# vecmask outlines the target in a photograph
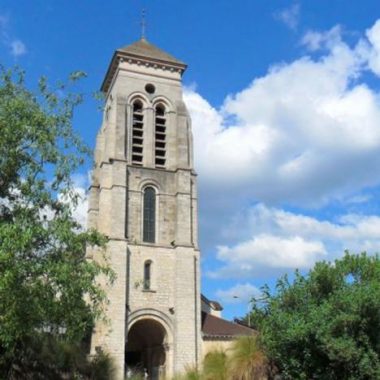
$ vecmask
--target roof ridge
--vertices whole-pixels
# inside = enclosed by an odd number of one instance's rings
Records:
[[[202,312],[201,323],[202,321],[202,331],[205,336],[237,336],[252,335],[256,333],[256,331],[250,327],[241,325],[231,321],[226,320],[204,312]]]

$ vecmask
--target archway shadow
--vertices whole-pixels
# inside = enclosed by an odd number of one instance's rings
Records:
[[[139,373],[144,374],[146,371],[150,380],[157,380],[164,376],[166,357],[165,346],[167,335],[164,327],[158,322],[152,319],[146,318],[138,321],[132,325],[128,333],[128,336],[125,353],[125,361],[127,372],[134,373]]]

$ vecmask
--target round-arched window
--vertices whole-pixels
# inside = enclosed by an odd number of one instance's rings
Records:
[[[155,243],[155,237],[156,233],[155,229],[156,219],[156,193],[154,187],[145,187],[143,195],[143,242]]]

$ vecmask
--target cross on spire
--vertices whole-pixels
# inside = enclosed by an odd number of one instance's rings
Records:
[[[145,19],[146,13],[145,8],[142,9],[141,26],[141,38],[144,39],[145,39],[146,33],[146,17]]]

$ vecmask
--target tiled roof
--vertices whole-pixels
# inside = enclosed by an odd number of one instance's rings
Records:
[[[223,309],[222,305],[218,302],[216,301],[210,300],[205,296],[202,294],[201,293],[201,298],[204,302],[215,310],[218,311],[222,311]]]
[[[240,336],[255,335],[256,331],[248,327],[235,323],[220,318],[204,312],[202,312],[202,333],[205,338],[223,338],[221,337],[230,338],[234,338]]]
[[[138,41],[130,45],[118,49],[119,52],[126,53],[131,55],[140,57],[145,58],[149,58],[165,62],[178,64],[185,65],[184,62],[181,61],[150,43],[144,38],[143,38]]]
[[[130,45],[117,49],[114,54],[102,84],[101,87],[101,91],[107,93],[119,64],[119,60],[128,60],[129,62],[142,63],[148,66],[159,67],[165,70],[178,71],[182,75],[188,65],[150,43],[144,38],[143,38],[138,41]]]

